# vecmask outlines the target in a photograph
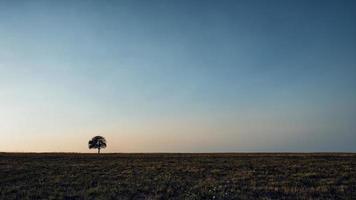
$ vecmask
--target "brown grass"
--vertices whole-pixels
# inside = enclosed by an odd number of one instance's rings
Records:
[[[264,153],[254,154],[249,153],[211,154],[104,154],[100,155],[90,154],[38,154],[0,153],[0,199],[356,199],[356,154],[338,154],[334,153],[312,154],[286,154],[282,153],[268,154]]]

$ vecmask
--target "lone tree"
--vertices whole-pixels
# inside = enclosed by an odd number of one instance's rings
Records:
[[[90,149],[98,149],[98,154],[100,154],[100,149],[102,148],[106,148],[107,144],[106,143],[106,139],[104,137],[100,136],[96,136],[92,138],[88,143],[89,150]]]

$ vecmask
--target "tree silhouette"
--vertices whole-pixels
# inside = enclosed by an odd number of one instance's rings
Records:
[[[89,150],[90,149],[98,149],[98,154],[100,154],[100,149],[102,148],[106,148],[107,144],[106,143],[106,139],[104,137],[100,136],[96,136],[92,138],[88,143]]]

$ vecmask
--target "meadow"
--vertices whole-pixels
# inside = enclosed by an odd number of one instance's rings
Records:
[[[316,153],[312,154],[294,153],[235,153],[213,154],[99,154],[51,153],[0,153],[0,199],[356,199],[356,154],[338,153]]]

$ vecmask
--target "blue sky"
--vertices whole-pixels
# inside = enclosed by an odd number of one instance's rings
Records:
[[[356,129],[356,27],[355,1],[348,1],[161,1],[0,1],[0,136],[11,142],[1,146],[0,151],[71,151],[88,152],[86,142],[97,133],[106,136],[109,142],[107,152],[212,152],[235,151],[355,151]]]

